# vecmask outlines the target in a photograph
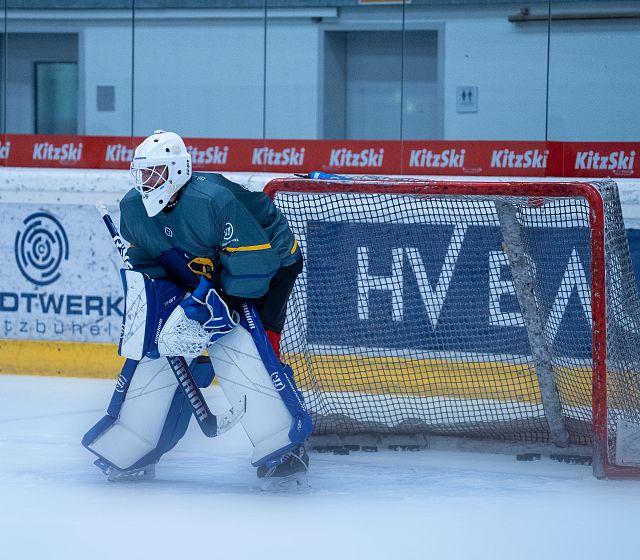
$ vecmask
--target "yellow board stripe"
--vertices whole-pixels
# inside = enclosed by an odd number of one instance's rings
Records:
[[[283,359],[292,365],[299,388],[308,391],[357,393],[375,395],[392,395],[400,397],[432,397],[475,400],[479,399],[540,404],[541,398],[535,372],[530,365],[501,362],[477,362],[447,359],[424,359],[311,355],[306,358],[299,354],[283,354]],[[117,346],[113,344],[36,341],[0,340],[0,373],[12,374],[116,379],[125,360],[117,354]],[[556,368],[555,375],[561,400],[565,405],[591,407],[591,369],[586,367]]]
[[[0,373],[31,375],[39,375],[73,377],[108,378],[117,378],[125,360],[117,354],[117,346],[112,344],[17,340],[0,340]]]
[[[299,388],[312,391],[343,392],[378,395],[392,395],[410,397],[435,397],[457,399],[486,399],[507,402],[522,402],[532,404],[541,404],[541,396],[535,371],[529,364],[516,364],[504,362],[478,362],[447,359],[423,359],[312,355],[305,359],[302,355],[284,354],[282,359],[292,365]],[[572,406],[591,406],[591,368],[556,368],[555,375],[562,403]]]
[[[229,247],[224,248],[223,250],[229,252],[253,251],[263,250],[272,248],[270,243],[265,244],[248,246],[243,246],[235,248]]]

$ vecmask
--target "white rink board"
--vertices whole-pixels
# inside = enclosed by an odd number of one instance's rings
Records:
[[[123,308],[122,290],[119,277],[120,259],[94,206],[72,204],[0,203],[0,257],[3,263],[3,281],[0,290],[0,338],[23,340],[46,340],[88,342],[114,342],[118,339]]]
[[[0,257],[3,263],[3,283],[0,289],[0,339],[117,343],[120,326],[122,307],[119,271],[121,264],[108,233],[95,208],[97,201],[106,203],[115,223],[119,224],[118,203],[129,187],[129,171],[95,170],[66,170],[3,168],[0,172],[0,211],[4,219],[0,222]],[[624,215],[629,224],[640,223],[640,180],[619,180]],[[227,177],[254,190],[261,190],[268,181],[283,174],[229,173]],[[34,263],[52,267],[46,252],[60,252],[55,271],[47,270],[38,272],[37,266],[29,266],[29,253]],[[40,238],[27,235],[37,229],[37,219],[46,231]],[[474,181],[505,181],[522,178],[474,178]],[[425,179],[446,180],[441,177],[421,177]],[[566,181],[566,179],[543,179],[547,181]]]
[[[115,223],[119,224],[119,201],[129,188],[129,172],[81,170],[1,169],[0,174],[0,257],[3,267],[3,281],[0,287],[0,339],[78,342],[117,343],[121,326],[123,302],[119,271],[123,264],[96,207],[97,202],[105,203]],[[250,177],[230,175],[232,179],[250,185],[254,183]],[[266,177],[253,188],[261,189],[267,181]]]

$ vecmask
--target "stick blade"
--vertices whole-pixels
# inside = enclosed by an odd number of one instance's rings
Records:
[[[243,395],[230,409],[223,413],[216,416],[218,425],[217,428],[217,435],[219,435],[226,432],[236,425],[244,415],[246,411],[246,395]]]

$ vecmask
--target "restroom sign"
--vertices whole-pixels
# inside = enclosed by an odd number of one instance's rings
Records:
[[[478,86],[457,86],[456,91],[456,105],[458,113],[478,113]]]

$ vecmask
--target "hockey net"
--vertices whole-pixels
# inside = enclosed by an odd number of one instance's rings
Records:
[[[265,189],[285,215],[306,257],[305,268],[291,296],[282,344],[283,358],[291,364],[315,423],[315,434],[424,434],[547,445],[560,449],[590,445],[596,477],[637,476],[640,472],[640,306],[616,186],[612,181],[593,183],[474,183],[409,180],[356,179],[347,181],[320,181],[293,178],[273,180]]]

